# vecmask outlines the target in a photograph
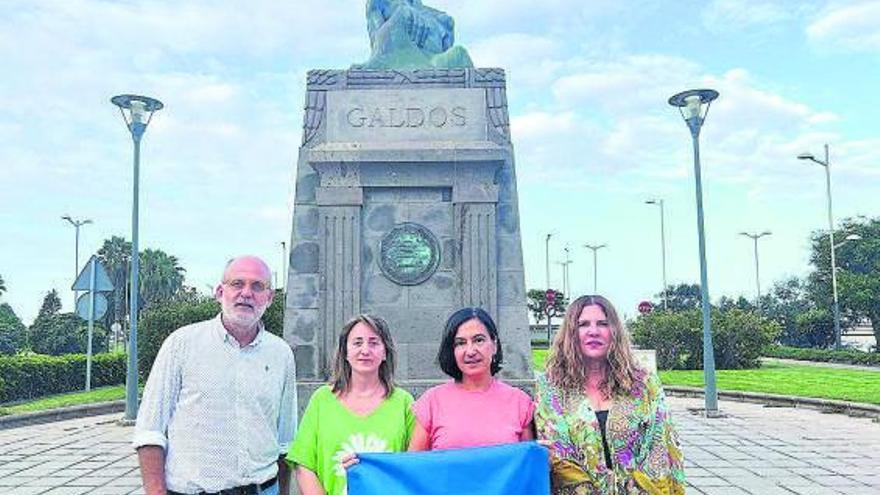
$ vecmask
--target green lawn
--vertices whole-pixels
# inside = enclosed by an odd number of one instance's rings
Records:
[[[75,392],[48,396],[35,400],[14,405],[0,407],[0,416],[5,415],[26,413],[52,409],[69,406],[120,400],[125,399],[125,385],[96,388],[88,392]]]
[[[818,365],[796,365],[780,363],[766,363],[761,368],[745,370],[720,370],[716,372],[718,390],[747,391],[796,396],[843,400],[880,405],[880,372],[835,368]],[[703,370],[675,371],[660,371],[661,381],[667,385],[677,385],[703,387]],[[533,350],[535,369],[542,369],[546,358],[546,350]]]

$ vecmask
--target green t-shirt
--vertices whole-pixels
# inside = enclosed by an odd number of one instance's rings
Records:
[[[405,390],[397,388],[368,416],[359,416],[346,409],[326,384],[317,390],[312,395],[287,456],[288,461],[314,471],[328,495],[337,495],[345,492],[345,470],[338,461],[349,452],[401,452],[407,449],[414,422],[414,416],[411,406],[414,398]]]

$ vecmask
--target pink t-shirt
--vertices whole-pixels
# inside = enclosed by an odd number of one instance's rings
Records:
[[[494,378],[489,388],[483,391],[466,390],[453,381],[428,389],[412,406],[418,422],[426,431],[430,440],[429,446],[431,450],[493,445],[518,442],[524,429],[529,426],[533,418],[534,404],[526,393]]]

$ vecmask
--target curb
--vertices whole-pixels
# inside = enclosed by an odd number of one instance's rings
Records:
[[[10,429],[25,426],[54,422],[64,420],[121,412],[125,411],[125,400],[117,401],[78,405],[36,412],[4,416],[0,416],[0,430]]]
[[[762,404],[769,407],[781,407],[804,408],[818,410],[825,413],[834,413],[857,417],[867,417],[880,422],[880,406],[839,400],[789,396],[756,392],[734,391],[726,391],[718,390],[718,397],[739,402],[745,402]],[[695,387],[668,385],[664,385],[663,388],[667,395],[683,397],[704,397],[704,389]]]

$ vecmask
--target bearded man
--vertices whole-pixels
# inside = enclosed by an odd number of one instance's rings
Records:
[[[287,493],[287,467],[283,457],[294,434],[297,418],[294,357],[289,344],[262,328],[261,317],[272,301],[271,271],[264,261],[254,256],[240,256],[228,262],[214,295],[221,305],[221,313],[212,319],[185,326],[171,333],[162,344],[146,384],[136,423],[133,444],[137,451],[146,495],[213,493],[277,495]]]

